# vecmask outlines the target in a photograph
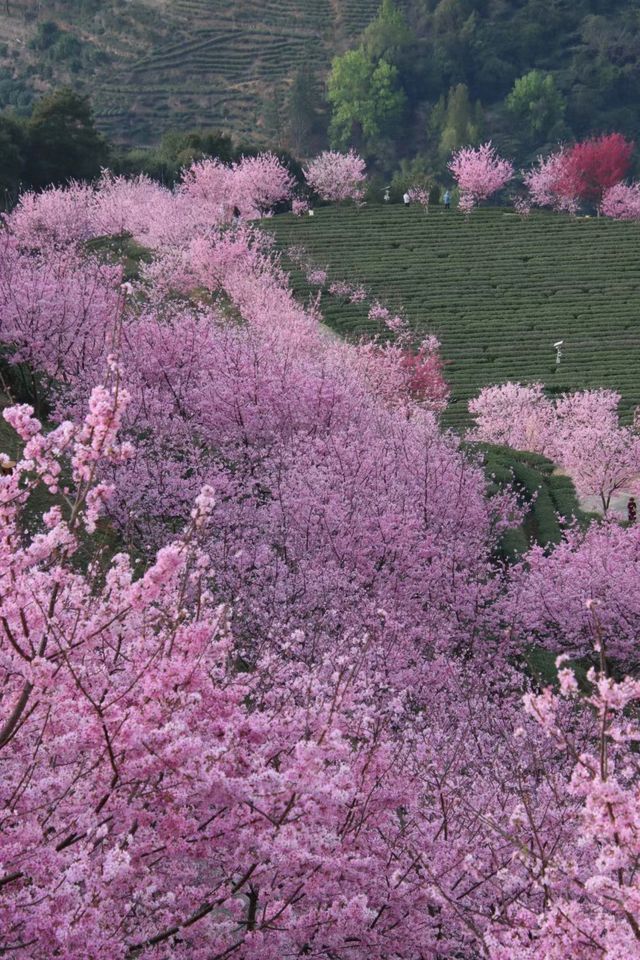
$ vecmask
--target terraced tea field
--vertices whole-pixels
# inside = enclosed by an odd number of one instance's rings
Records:
[[[403,309],[418,337],[431,332],[440,337],[452,392],[449,423],[461,427],[468,421],[467,402],[484,385],[509,381],[542,381],[551,392],[599,386],[618,389],[623,395],[622,414],[627,421],[640,401],[640,226],[601,219],[577,219],[539,212],[525,222],[507,210],[492,208],[476,211],[468,224],[458,212],[433,208],[427,217],[421,209],[395,206],[352,209],[320,208],[313,218],[296,219],[290,214],[275,218],[266,226],[275,236],[298,295],[306,298],[313,289],[285,254],[290,245],[303,245],[314,265],[328,268],[330,279],[362,282],[368,292],[392,307]],[[351,339],[371,334],[375,327],[367,320],[367,308],[324,293],[321,306],[328,325]],[[562,362],[556,369],[554,342],[564,340]]]
[[[75,73],[70,80],[90,93],[100,127],[117,141],[155,143],[166,128],[218,127],[254,141],[260,140],[264,101],[274,101],[282,105],[288,83],[298,67],[305,65],[315,68],[318,78],[325,77],[332,56],[348,47],[374,17],[379,7],[379,0],[233,0],[105,0],[100,4],[54,0],[37,6],[33,0],[13,0],[0,8],[0,42],[9,41],[4,56],[0,51],[0,64],[29,76],[39,71],[38,60],[28,48],[40,20],[53,19],[63,28],[93,47],[98,55],[94,74]],[[55,86],[70,81],[63,64],[53,63],[48,83]]]

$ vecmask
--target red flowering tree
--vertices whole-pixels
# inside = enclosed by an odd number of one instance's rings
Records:
[[[627,176],[631,165],[634,148],[634,144],[619,133],[613,133],[608,135],[590,139],[577,144],[567,151],[564,157],[564,177],[573,192],[580,200],[599,204],[602,200],[604,193]]]

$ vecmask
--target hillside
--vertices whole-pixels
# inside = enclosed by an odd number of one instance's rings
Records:
[[[342,134],[384,164],[421,154],[431,169],[440,169],[453,146],[490,137],[504,150],[525,162],[546,146],[614,128],[632,137],[640,137],[640,44],[640,12],[636,0],[505,0],[396,0],[397,10],[391,1],[363,40],[362,32],[376,16],[382,0],[125,0],[4,0],[0,5],[0,110],[8,106],[27,113],[35,96],[64,83],[91,96],[101,128],[119,143],[155,144],[167,128],[220,127],[245,139],[286,145],[300,155],[314,151],[322,139],[328,107],[323,101],[331,58],[364,43],[365,63],[349,75],[341,93],[353,122]],[[367,114],[376,115],[381,99],[365,74],[382,60],[390,67],[397,109],[378,117],[361,144]],[[301,67],[310,72],[300,114],[305,131],[292,137],[287,92]],[[508,99],[520,80],[526,83],[513,103]],[[308,134],[309,117],[318,129]]]
[[[112,0],[73,0],[43,4],[36,0],[9,0],[0,11],[0,107],[8,103],[25,108],[32,93],[65,82],[91,95],[99,125],[115,139],[133,142],[153,142],[169,127],[218,126],[259,140],[265,104],[281,97],[296,67],[307,65],[325,74],[332,54],[348,45],[370,21],[377,8],[377,0],[241,0],[230,5],[226,0]],[[56,23],[59,32],[47,34],[47,24]]]
[[[395,308],[404,310],[418,337],[433,332],[440,338],[453,397],[448,415],[451,423],[460,426],[467,420],[466,403],[482,386],[507,381],[542,381],[550,390],[560,391],[590,387],[610,387],[623,393],[622,415],[629,420],[633,407],[640,404],[640,275],[640,234],[636,225],[601,219],[577,219],[539,212],[523,223],[514,213],[496,207],[476,211],[468,224],[458,212],[434,208],[427,217],[420,208],[394,206],[353,209],[319,208],[313,218],[276,217],[270,225],[292,275],[296,292],[304,299],[316,290],[285,254],[292,245],[303,246],[312,265],[328,269],[329,279],[361,282],[369,293]],[[324,293],[321,307],[327,322],[339,332],[353,338],[373,331],[366,307]],[[560,368],[555,367],[554,341],[565,340]]]

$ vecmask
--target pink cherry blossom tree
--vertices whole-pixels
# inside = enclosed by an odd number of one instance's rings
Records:
[[[345,154],[334,151],[325,151],[310,162],[304,170],[306,180],[310,187],[324,200],[337,203],[349,200],[360,201],[364,195],[364,186],[366,179],[366,169],[365,162],[353,149]]]
[[[574,180],[569,176],[568,169],[567,153],[564,148],[546,157],[539,156],[535,167],[523,174],[523,179],[533,205],[543,207],[550,207],[555,210],[576,214],[579,208],[579,198]]]
[[[426,214],[428,214],[430,198],[428,189],[423,187],[410,187],[407,192],[411,203],[417,204],[422,206]]]
[[[527,385],[509,383],[482,389],[478,397],[469,401],[469,409],[475,418],[475,425],[468,437],[473,441],[501,444],[520,450],[529,450],[542,453],[548,450],[554,423],[554,409],[552,403],[545,397],[543,384],[538,383]]]
[[[640,480],[640,436],[635,429],[620,426],[617,411],[621,395],[609,390],[584,391],[563,396],[553,403],[544,397],[542,384],[528,386],[509,383],[502,386],[483,389],[478,398],[470,401],[469,409],[476,417],[476,426],[469,436],[473,440],[503,444],[540,453],[555,461],[570,473],[579,494],[584,497],[595,496],[600,500],[604,514],[608,514],[613,496],[620,490],[636,491]]]
[[[640,183],[628,184],[621,182],[605,191],[600,208],[602,214],[616,220],[633,221],[640,219]]]
[[[636,671],[640,660],[637,638],[640,627],[640,603],[636,583],[640,560],[640,535],[636,526],[626,528],[614,523],[591,525],[586,531],[567,529],[563,540],[551,553],[535,545],[519,565],[510,570],[509,585],[500,613],[502,622],[507,623],[516,649],[521,651],[531,644],[541,644],[551,650],[567,652],[574,657],[592,659],[602,638],[611,657],[623,668]],[[597,611],[599,630],[595,633],[592,606]]]
[[[217,606],[209,590],[213,572],[201,546],[215,502],[207,486],[197,496],[185,534],[160,550],[138,577],[125,553],[102,559],[95,540],[82,573],[75,558],[112,491],[96,479],[102,462],[129,459],[134,452],[116,436],[129,399],[115,367],[113,384],[93,390],[84,424],[65,422],[46,435],[28,407],[12,407],[4,413],[25,444],[22,458],[11,475],[1,478],[0,596],[2,704],[0,711],[2,943],[18,956],[82,958],[106,958],[154,955],[166,945],[175,956],[193,957],[234,950],[247,959],[274,958],[317,944],[316,954],[328,958],[343,945],[360,942],[378,952],[401,942],[406,925],[405,898],[416,885],[397,810],[410,800],[399,787],[406,750],[371,720],[366,645],[352,639],[341,654],[327,651],[312,669],[293,657],[300,638],[283,639],[281,652],[263,653],[250,673],[236,670],[227,608]],[[29,493],[41,482],[59,499],[44,515],[42,531],[24,539],[21,519]],[[430,941],[427,918],[410,933],[415,943]],[[60,485],[67,463],[74,492]]]
[[[27,192],[21,195],[16,206],[11,214],[2,216],[5,225],[20,243],[38,245],[43,244],[63,248],[67,248],[92,236],[92,210],[94,199],[94,191],[87,184],[73,183],[66,187],[52,187],[39,192]]]
[[[102,364],[106,355],[114,345],[124,300],[121,267],[104,264],[89,256],[81,256],[73,244],[61,250],[47,238],[41,251],[23,250],[11,234],[0,233],[0,338],[5,345],[7,358],[16,366],[23,390],[37,405],[43,400],[38,374],[48,383],[69,387],[87,370]],[[18,216],[22,223],[23,210]]]
[[[493,195],[514,177],[514,169],[511,162],[500,157],[490,141],[477,148],[470,147],[461,149],[454,153],[448,165],[458,185],[460,192],[460,207],[467,215],[479,203]]]
[[[637,868],[640,845],[640,809],[636,798],[640,771],[635,745],[640,735],[636,709],[640,698],[640,682],[629,676],[617,682],[608,675],[605,643],[601,640],[598,645],[599,668],[589,670],[590,694],[582,695],[573,670],[564,665],[566,657],[557,658],[559,695],[549,687],[541,694],[528,694],[525,698],[526,711],[533,717],[556,747],[572,760],[573,770],[564,787],[575,805],[567,811],[575,835],[581,838],[578,857],[548,856],[542,847],[532,848],[520,859],[525,871],[536,877],[544,893],[544,908],[537,914],[512,908],[510,922],[492,929],[487,937],[490,960],[504,960],[515,957],[530,960],[541,955],[558,959],[566,955],[590,959],[640,956],[640,886]],[[586,748],[568,720],[566,702],[583,715],[591,730],[591,744]],[[520,823],[532,815],[523,804],[520,820],[512,822],[515,836]],[[600,633],[597,614],[593,614],[595,636]],[[588,600],[588,609],[596,610]]]
[[[226,165],[215,159],[208,158],[194,163],[183,172],[181,182],[175,194],[176,216],[191,226],[191,236],[233,221],[235,211],[245,220],[258,219],[268,214],[277,203],[288,200],[291,196],[294,182],[290,172],[275,155],[267,153],[252,157],[244,157],[236,163]]]

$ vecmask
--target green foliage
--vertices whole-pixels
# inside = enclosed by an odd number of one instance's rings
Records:
[[[432,187],[431,166],[428,158],[423,155],[418,155],[412,159],[402,159],[390,183],[390,194],[393,202],[400,202],[405,192],[412,187],[418,187],[430,190]]]
[[[0,68],[0,111],[9,108],[15,111],[18,115],[23,116],[29,113],[34,97],[33,91],[30,85],[24,78],[16,77],[12,69],[8,68]]]
[[[234,153],[231,137],[219,130],[208,130],[204,129],[184,132],[173,130],[167,131],[162,138],[158,151],[160,157],[169,164],[173,163],[181,166],[206,156],[215,157],[226,163],[232,160]]]
[[[398,68],[384,60],[373,61],[362,47],[334,59],[328,82],[328,99],[332,108],[330,135],[333,146],[347,148],[353,141],[361,142],[371,149],[382,138],[392,135],[401,119],[406,106],[406,97],[398,82]]]
[[[538,70],[532,70],[517,80],[506,101],[508,113],[530,139],[536,139],[539,145],[548,140],[565,116],[566,102],[559,92],[552,74],[546,74]]]
[[[124,279],[130,281],[140,279],[140,269],[143,264],[152,262],[152,252],[135,241],[130,234],[125,233],[117,236],[109,236],[94,238],[85,244],[87,250],[94,255],[108,263],[117,263],[122,265],[124,269]]]
[[[60,28],[56,22],[48,20],[39,22],[36,33],[29,44],[32,49],[40,51],[45,51],[52,47],[57,41],[61,34]]]
[[[409,54],[414,42],[414,36],[403,13],[396,6],[393,0],[383,0],[378,16],[371,22],[362,35],[362,47],[371,60],[375,62],[382,60],[394,65],[401,69]]]
[[[556,666],[557,652],[540,647],[532,647],[525,654],[525,668],[540,690],[550,685],[559,688],[558,670]],[[592,688],[587,675],[592,663],[587,658],[567,661],[562,666],[571,669],[576,677],[580,690],[585,693],[590,693]]]
[[[306,64],[299,68],[294,74],[291,85],[286,98],[286,133],[289,146],[297,155],[302,155],[316,133],[320,125],[321,100],[315,76]]]
[[[460,147],[478,144],[482,136],[483,119],[482,108],[479,102],[472,104],[469,94],[469,88],[464,84],[459,84],[449,90],[447,97],[441,99],[434,109],[431,120],[432,129],[439,134],[439,153],[442,160],[447,160],[452,152]]]
[[[26,138],[24,128],[18,119],[9,115],[0,116],[0,207],[8,207],[15,198],[23,174],[24,166],[25,142]]]
[[[471,446],[472,451],[478,452],[482,457],[485,471],[494,491],[508,486],[513,488],[526,511],[524,521],[521,527],[506,533],[501,544],[501,555],[509,562],[517,560],[533,542],[545,547],[561,542],[563,527],[576,520],[583,523],[587,520],[580,509],[573,482],[567,477],[558,477],[553,473],[554,467],[552,462],[537,454],[513,450],[507,447],[483,444]],[[563,482],[559,485],[555,482],[559,479]]]
[[[108,155],[106,140],[97,130],[88,98],[80,96],[68,88],[64,88],[38,101],[26,126],[27,134],[26,177],[33,186],[40,187],[53,183],[63,183],[71,179],[91,179],[97,176]]]
[[[476,103],[484,104],[484,137],[493,139],[523,164],[533,150],[559,138],[568,140],[615,129],[636,140],[640,135],[640,9],[636,0],[373,0],[281,0],[261,5],[254,0],[174,0],[166,4],[123,0],[55,0],[37,4],[32,0],[11,6],[3,25],[15,18],[32,37],[29,43],[16,44],[14,30],[6,29],[4,54],[0,45],[0,106],[11,105],[19,112],[28,110],[35,90],[77,80],[79,89],[91,90],[100,127],[121,143],[150,144],[170,128],[190,129],[204,123],[225,128],[238,136],[284,137],[291,150],[307,155],[322,148],[322,98],[299,87],[296,77],[305,73],[321,82],[329,72],[332,57],[350,47],[360,48],[373,65],[383,62],[399,70],[393,89],[403,90],[407,102],[401,125],[392,125],[368,144],[370,160],[380,153],[397,160],[429,152],[433,172],[442,172],[447,146],[475,139],[474,131],[446,113],[448,96],[461,85],[467,88],[471,114],[466,124],[477,128]],[[533,74],[543,78],[541,95],[520,97],[521,81]],[[359,109],[353,107],[355,145],[360,146]],[[555,95],[543,85],[549,75],[554,77]]]
[[[285,130],[283,116],[283,106],[281,98],[277,90],[270,95],[266,96],[262,99],[260,111],[260,126],[267,139],[274,145],[281,146],[284,138]]]

